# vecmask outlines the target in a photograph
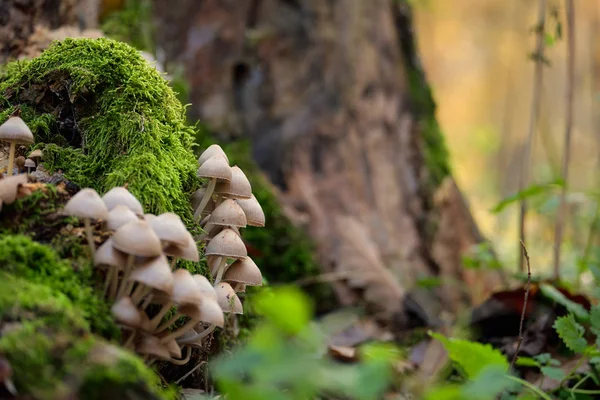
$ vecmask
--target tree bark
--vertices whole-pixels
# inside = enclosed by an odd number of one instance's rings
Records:
[[[455,311],[471,300],[477,300],[499,282],[497,274],[463,270],[461,256],[473,245],[483,240],[471,217],[464,200],[450,176],[445,148],[434,117],[435,109],[416,54],[409,7],[401,1],[383,0],[366,1],[278,0],[181,0],[175,8],[170,0],[155,0],[159,51],[168,63],[183,64],[191,87],[191,113],[224,137],[245,136],[251,139],[254,159],[281,191],[281,199],[290,216],[308,216],[305,228],[316,242],[323,271],[344,278],[335,284],[340,300],[351,305],[362,299],[375,306],[383,318],[396,318],[403,309],[404,296],[422,278],[440,276],[443,285],[435,291],[440,308]],[[464,289],[463,281],[482,290]]]

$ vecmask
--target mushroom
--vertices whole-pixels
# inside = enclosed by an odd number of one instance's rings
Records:
[[[110,230],[116,230],[123,225],[129,222],[134,221],[139,219],[134,212],[130,210],[127,206],[120,204],[110,210],[107,219],[107,228]]]
[[[103,295],[105,296],[110,292],[110,298],[114,298],[116,295],[118,272],[126,266],[127,260],[127,255],[113,247],[112,239],[109,238],[98,248],[93,258],[94,266],[98,267],[101,266],[107,266],[108,270],[105,279]]]
[[[188,241],[188,232],[186,227],[179,216],[171,212],[167,212],[159,215],[149,220],[150,225],[161,241],[163,248],[173,245],[185,246]]]
[[[199,254],[196,242],[191,234],[187,231],[186,237],[187,237],[185,245],[181,246],[177,244],[172,244],[164,248],[164,253],[169,256],[173,257],[171,261],[171,269],[174,269],[178,258],[182,258],[189,261],[198,262],[199,260]]]
[[[220,156],[224,158],[226,161],[228,165],[230,163],[226,154],[220,146],[216,144],[212,144],[214,145],[211,145],[202,153],[198,159],[198,165],[201,165],[210,158],[214,156]]]
[[[224,312],[232,312],[235,314],[243,314],[243,307],[240,300],[236,294],[234,290],[229,283],[225,282],[221,282],[215,285],[215,290],[217,294],[218,299],[218,303]]]
[[[221,181],[228,181],[232,179],[232,171],[225,159],[219,156],[213,156],[204,162],[197,170],[197,176],[203,178],[209,178],[210,180],[203,198],[200,204],[194,214],[194,220],[198,222],[205,207],[212,198],[212,195],[218,180]]]
[[[31,169],[35,169],[36,167],[36,162],[29,158],[27,160],[26,158],[24,165],[27,170],[27,173],[31,173]]]
[[[173,276],[168,261],[165,256],[162,254],[136,266],[129,276],[129,280],[138,283],[138,285],[131,295],[132,301],[136,304],[153,289],[157,290],[168,295],[172,295],[173,285]]]
[[[133,267],[135,256],[144,257],[156,257],[162,254],[162,248],[160,240],[154,232],[147,221],[138,219],[127,223],[116,230],[112,237],[113,245],[116,249],[128,254],[128,260],[124,272],[123,280],[120,285],[118,290],[117,297],[122,297],[128,284],[129,276]]]
[[[213,315],[212,322],[209,318],[203,319],[206,322],[210,322],[210,326],[199,333],[192,329],[193,334],[187,335],[178,339],[177,342],[181,344],[187,344],[198,343],[205,337],[213,331],[220,322],[219,318],[222,318],[223,312],[217,301],[217,294],[214,287],[210,283],[204,276],[197,274],[193,276],[193,277],[197,284],[199,289],[203,296],[202,310],[203,314]]]
[[[233,166],[231,169],[231,180],[224,182],[219,182],[215,188],[214,192],[227,197],[235,199],[250,199],[252,195],[252,190],[251,185],[243,171],[237,166]]]
[[[191,198],[192,209],[195,210],[198,208],[203,199],[206,192],[206,188],[200,188],[194,192]],[[211,198],[208,202],[201,214],[201,217],[209,216],[215,208],[215,201]]]
[[[19,188],[24,184],[28,183],[28,179],[27,175],[15,175],[17,176],[6,177],[0,180],[0,199],[3,204],[11,204],[17,199],[19,192]]]
[[[222,327],[224,324],[224,319],[223,312],[216,301],[208,297],[204,297],[199,304],[186,305],[180,308],[180,313],[188,316],[191,319],[182,326],[161,339],[161,343],[166,343],[180,336],[194,327],[198,322],[202,321],[210,323],[212,325]],[[195,338],[196,341],[199,338]]]
[[[38,149],[34,150],[28,155],[28,158],[32,159],[36,164],[37,165],[39,164],[43,155],[43,154],[42,150]]]
[[[26,161],[24,156],[17,156],[15,160],[15,164],[17,168],[18,173],[20,173],[24,171],[25,165],[25,161]]]
[[[171,298],[164,304],[161,309],[150,321],[150,327],[155,330],[158,326],[157,333],[165,329],[178,319],[181,315],[179,307],[192,304],[199,304],[202,298],[201,294],[198,289],[197,285],[189,271],[182,269],[177,269],[173,274],[173,289]],[[159,325],[164,315],[169,311],[173,304],[177,304],[179,305],[177,313],[168,321],[159,327]]]
[[[3,383],[6,390],[13,396],[17,396],[17,391],[12,380],[13,372],[12,368],[9,362],[4,358],[0,356],[0,383]]]
[[[247,257],[243,259],[238,259],[231,264],[227,269],[222,280],[236,284],[235,289],[237,291],[239,286],[245,285],[252,286],[262,286],[262,274],[258,267],[250,257]]]
[[[16,116],[10,118],[0,126],[0,140],[6,141],[10,144],[7,176],[13,176],[13,164],[15,157],[16,144],[24,144],[29,145],[34,143],[34,138],[30,129],[20,117]]]
[[[136,352],[143,355],[148,358],[155,357],[158,359],[169,362],[176,365],[183,365],[190,361],[191,355],[191,351],[187,350],[187,354],[185,359],[180,360],[172,357],[181,357],[182,353],[177,344],[173,341],[165,344],[161,343],[161,340],[155,336],[149,335],[143,335],[136,348]],[[175,352],[172,342],[177,348],[179,352]],[[172,353],[179,354],[177,356]]]
[[[265,215],[259,203],[254,195],[252,194],[250,199],[236,199],[235,201],[238,203],[245,213],[247,220],[247,224],[250,226],[261,227],[265,227]]]
[[[247,250],[243,241],[232,229],[225,228],[209,242],[204,253],[208,256],[218,256],[211,267],[211,271],[215,277],[215,284],[219,282],[225,270],[227,257],[239,259],[247,257]]]
[[[137,215],[143,216],[143,208],[140,202],[124,187],[114,187],[102,196],[102,199],[110,212],[117,205],[121,204],[126,206]]]
[[[106,220],[108,216],[108,210],[98,194],[94,189],[87,188],[81,190],[70,199],[65,206],[63,212],[67,215],[83,218],[89,247],[93,258],[95,252],[95,248],[90,219],[99,219]]]
[[[138,330],[147,328],[149,325],[148,316],[137,308],[130,297],[122,297],[114,303],[111,309],[111,314],[115,317],[116,321],[134,330],[123,347],[127,347],[132,343]]]
[[[213,227],[218,226],[224,227],[229,226],[237,228],[241,228],[246,227],[247,223],[246,215],[241,207],[232,199],[226,199],[216,207],[209,218],[205,228],[205,233],[200,238],[201,241],[207,236],[209,236]]]

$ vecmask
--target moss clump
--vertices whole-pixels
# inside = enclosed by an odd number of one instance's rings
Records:
[[[24,278],[31,282],[43,285],[50,289],[63,294],[75,304],[81,312],[82,317],[88,321],[93,330],[106,336],[114,337],[118,331],[110,314],[108,306],[94,289],[94,282],[91,263],[87,263],[76,271],[67,260],[60,259],[52,248],[35,242],[23,235],[6,235],[0,237],[0,269],[16,276]]]
[[[188,195],[198,185],[193,152],[193,129],[185,124],[185,110],[164,78],[129,45],[109,39],[68,39],[55,43],[37,58],[27,62],[20,62],[7,66],[0,78],[0,123],[18,108],[34,132],[37,146],[45,149],[44,164],[50,171],[63,170],[66,178],[82,187],[92,187],[102,194],[114,186],[126,185],[145,207],[147,212],[160,213],[168,211],[176,212],[186,221],[192,221]]]

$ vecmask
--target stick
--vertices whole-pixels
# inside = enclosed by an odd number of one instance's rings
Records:
[[[566,196],[570,158],[573,118],[573,101],[575,72],[574,74],[575,58],[574,0],[566,0],[567,40],[567,77],[566,100],[566,106],[564,154],[563,158],[562,173],[563,184],[561,194],[555,229],[554,256],[554,280],[558,281],[560,274],[560,256],[566,208]]]
[[[531,282],[531,278],[530,261],[525,244],[521,240],[521,244],[523,255],[526,261],[527,269],[527,280],[525,292],[524,297],[524,302],[520,322],[519,328],[519,332],[516,349],[512,360],[510,364],[509,371],[513,369],[516,362],[518,358],[518,354],[520,350],[521,345],[523,341],[523,328],[524,322],[527,306],[528,298],[530,290]]]

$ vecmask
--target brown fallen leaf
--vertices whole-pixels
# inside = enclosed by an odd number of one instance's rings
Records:
[[[339,361],[346,362],[354,362],[358,361],[357,353],[356,348],[352,347],[341,346],[329,345],[328,350],[329,355],[335,359]]]

